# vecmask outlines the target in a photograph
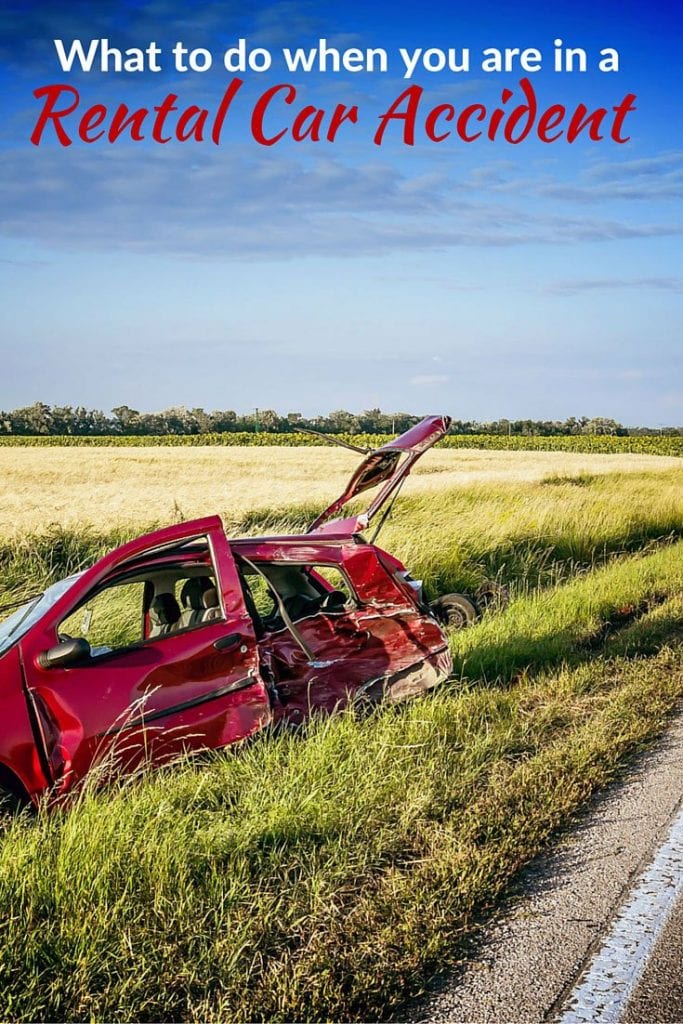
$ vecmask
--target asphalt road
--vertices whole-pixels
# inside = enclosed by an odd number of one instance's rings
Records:
[[[639,1024],[646,1021],[662,1024],[680,1024],[683,1020],[683,898],[679,900],[652,955],[623,1017],[624,1024]]]
[[[484,932],[472,955],[460,970],[435,981],[426,995],[405,1006],[393,1019],[408,1024],[440,1024],[444,1022],[519,1022],[560,1021],[567,1013],[578,986],[600,950],[622,908],[665,839],[672,822],[679,817],[683,794],[683,717],[681,713],[657,747],[639,760],[621,782],[609,788],[549,853],[537,859],[521,877],[516,890],[498,916]],[[628,1004],[624,1021],[683,1021],[680,1002],[683,971],[683,911],[680,901]],[[588,1010],[575,1018],[596,1021],[602,1018]],[[631,968],[627,958],[608,976]]]

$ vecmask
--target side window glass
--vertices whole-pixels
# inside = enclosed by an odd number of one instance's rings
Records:
[[[60,637],[83,638],[90,644],[93,657],[140,642],[143,638],[143,617],[144,581],[113,585],[94,595],[63,621],[58,630]]]

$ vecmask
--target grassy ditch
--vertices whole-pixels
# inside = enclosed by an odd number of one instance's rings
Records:
[[[438,500],[424,495],[402,499],[382,533],[379,543],[399,556],[436,593],[476,588],[485,577],[512,583],[518,592],[561,581],[622,554],[638,550],[662,540],[683,536],[683,508],[680,472],[675,470],[661,473],[613,473],[586,479],[580,476],[504,485],[489,483],[439,492]]]
[[[580,574],[565,584],[546,591],[538,591],[514,599],[503,614],[488,617],[475,629],[454,633],[452,641],[456,672],[471,680],[493,680],[509,684],[521,672],[551,667],[565,661],[571,664],[593,657],[596,651],[595,642],[604,632],[604,625],[627,626],[642,619],[651,607],[655,609],[667,596],[683,593],[683,541],[646,555],[640,554],[618,560],[591,573]],[[620,629],[613,629],[604,637],[615,643]]]
[[[612,473],[585,479],[577,486],[573,477],[502,485],[491,483],[439,490],[436,495],[399,498],[378,542],[401,558],[416,576],[424,579],[431,594],[457,590],[475,590],[485,577],[512,583],[517,593],[552,584],[618,556],[683,535],[683,504],[680,497],[680,472],[667,470],[659,472]],[[0,573],[4,592],[28,588],[61,578],[92,562],[103,553],[154,524],[140,524],[104,530],[57,526],[0,541]],[[309,503],[278,509],[253,509],[223,516],[229,536],[303,532],[322,507]]]
[[[618,772],[626,757],[656,735],[683,694],[683,543],[644,555],[624,558],[537,596],[520,594],[508,611],[452,638],[459,678],[422,700],[359,720],[349,714],[314,723],[306,735],[265,737],[234,754],[213,755],[99,794],[86,791],[70,813],[18,818],[9,825],[0,848],[0,1016],[20,1020],[69,1019],[343,1020],[374,1019],[421,985],[430,971],[461,956],[462,944],[518,870],[589,795]]]

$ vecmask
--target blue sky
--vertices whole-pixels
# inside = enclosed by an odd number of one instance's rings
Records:
[[[252,4],[142,0],[56,4],[4,1],[0,73],[4,110],[0,130],[0,297],[2,310],[0,408],[42,401],[109,408],[124,403],[146,411],[176,404],[245,410],[258,406],[310,414],[342,407],[448,412],[459,418],[612,416],[626,423],[683,423],[681,355],[683,152],[679,111],[681,18],[674,4],[578,1],[562,9],[539,3],[378,3],[348,6],[291,0]],[[379,115],[406,86],[397,52],[399,47],[469,47],[473,66],[469,73],[417,74],[426,107],[442,103],[497,105],[505,85],[518,91],[521,73],[486,74],[476,67],[483,47],[536,47],[544,54],[544,69],[530,76],[542,104],[612,106],[632,91],[638,108],[627,123],[630,142],[521,143],[448,141],[404,146],[395,129],[381,148],[371,142]],[[32,90],[61,81],[80,89],[83,104],[150,106],[176,91],[180,104],[215,107],[230,79],[219,58],[240,37],[275,54],[270,72],[249,75],[229,116],[221,144],[129,142],[59,145],[48,134],[39,148],[28,141],[41,107]],[[248,135],[249,114],[258,95],[279,81],[295,83],[300,101],[331,109],[336,102],[359,105],[359,125],[341,131],[337,143],[258,145]],[[211,49],[216,65],[205,74],[62,72],[51,40],[103,38],[122,48],[159,43],[165,65],[173,42]],[[278,58],[281,46],[313,45],[321,37],[340,47],[384,47],[390,56],[388,73],[291,75]],[[551,70],[553,39],[588,51],[590,70],[558,75]],[[620,50],[620,73],[600,74],[594,66],[602,46]]]

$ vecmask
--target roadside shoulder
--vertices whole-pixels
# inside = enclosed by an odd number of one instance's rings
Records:
[[[659,846],[680,804],[683,791],[683,709],[677,713],[657,746],[639,758],[622,779],[604,790],[553,847],[525,869],[496,919],[485,928],[470,960],[460,969],[439,980],[425,996],[408,1004],[392,1019],[412,1024],[452,1021],[535,1022],[557,1016],[634,882]]]

